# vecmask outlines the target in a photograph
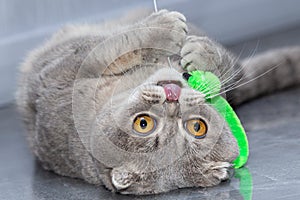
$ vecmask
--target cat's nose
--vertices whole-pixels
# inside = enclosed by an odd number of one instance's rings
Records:
[[[184,79],[188,81],[189,79],[192,75],[188,73],[184,72],[182,75]]]
[[[171,102],[176,101],[178,101],[179,98],[181,93],[181,82],[177,81],[161,81],[157,83],[164,88],[164,93],[165,91],[167,101]]]

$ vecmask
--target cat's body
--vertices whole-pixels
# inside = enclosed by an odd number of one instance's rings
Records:
[[[215,185],[229,178],[228,170],[238,154],[238,148],[236,142],[223,118],[209,105],[205,103],[204,95],[188,87],[181,73],[185,70],[199,69],[214,72],[224,83],[223,95],[229,95],[232,102],[236,105],[260,95],[300,83],[300,48],[291,48],[275,51],[244,62],[240,68],[233,56],[222,47],[204,36],[187,36],[187,28],[184,16],[178,13],[162,10],[140,21],[120,26],[114,24],[110,26],[83,26],[66,28],[54,36],[47,44],[33,52],[22,66],[17,101],[28,129],[30,146],[44,167],[62,175],[80,178],[94,184],[103,184],[109,189],[123,193],[146,194],[163,192],[178,188],[199,186],[203,187]],[[198,139],[189,134],[186,125],[192,119],[202,119],[208,128],[204,138]],[[137,133],[134,129],[136,120],[140,115],[154,118],[154,128],[146,134]],[[275,66],[280,65],[269,73],[248,84],[225,93],[225,87],[234,87],[234,81],[242,79],[237,85],[242,84]],[[180,86],[178,98],[168,97],[167,86]],[[167,62],[167,56],[171,56],[172,68]],[[282,81],[280,73],[290,78]],[[174,88],[168,91],[177,93]]]

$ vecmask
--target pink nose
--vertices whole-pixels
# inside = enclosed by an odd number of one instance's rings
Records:
[[[169,101],[177,101],[179,99],[181,91],[181,89],[178,85],[171,83],[169,84],[167,84],[163,86],[166,96],[166,99]]]

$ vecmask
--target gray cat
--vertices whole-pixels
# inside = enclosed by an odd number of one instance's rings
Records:
[[[300,83],[300,47],[275,50],[244,61],[239,61],[223,47],[202,34],[189,36],[185,17],[181,13],[163,10],[139,20],[140,16],[126,20],[99,25],[70,26],[61,30],[42,46],[31,53],[21,67],[20,78],[16,100],[28,130],[28,141],[34,153],[44,168],[65,176],[80,178],[92,184],[103,185],[109,189],[124,194],[154,194],[187,187],[204,187],[213,186],[229,178],[229,171],[232,167],[231,163],[239,154],[237,143],[224,119],[217,113],[213,107],[206,103],[203,94],[190,88],[182,76],[183,72],[198,69],[212,72],[218,76],[222,83],[221,95],[229,97],[234,106],[261,95],[292,86]],[[269,70],[264,76],[259,76]]]

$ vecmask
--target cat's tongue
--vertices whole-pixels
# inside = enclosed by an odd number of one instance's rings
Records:
[[[170,101],[177,101],[179,98],[181,92],[181,88],[178,85],[171,83],[169,84],[167,84],[163,86],[166,96],[167,100]]]

